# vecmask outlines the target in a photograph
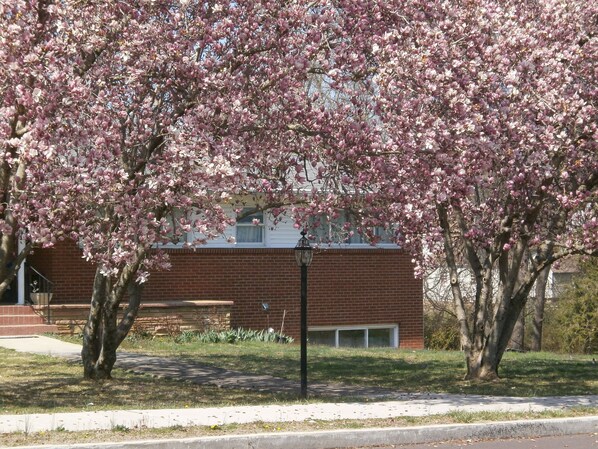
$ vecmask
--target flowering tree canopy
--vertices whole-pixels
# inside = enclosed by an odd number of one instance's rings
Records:
[[[594,253],[598,250],[598,167],[597,122],[598,2],[554,0],[538,2],[495,1],[461,2],[412,0],[386,3],[386,12],[377,33],[372,37],[371,52],[376,63],[374,81],[376,92],[372,105],[384,142],[380,149],[368,150],[345,164],[372,199],[361,212],[399,224],[402,245],[413,250],[423,263],[440,251],[451,269],[451,286],[461,329],[461,343],[467,355],[469,377],[490,378],[497,376],[497,368],[516,320],[540,271],[563,256],[574,253]],[[475,278],[476,298],[471,307],[463,301],[458,268],[467,264]],[[496,275],[499,281],[496,290],[491,286]]]
[[[307,197],[304,189],[296,197],[296,186],[305,182],[305,168],[312,148],[331,138],[333,123],[337,134],[349,126],[344,109],[326,110],[309,93],[314,77],[326,76],[332,53],[348,47],[338,19],[342,9],[326,1],[315,2],[225,1],[52,2],[43,0],[2,5],[2,42],[11,44],[0,52],[2,63],[3,146],[5,159],[5,217],[0,232],[13,239],[18,228],[28,245],[50,245],[60,238],[72,238],[82,247],[84,257],[97,265],[89,319],[85,331],[83,358],[86,377],[109,377],[115,358],[115,350],[130,329],[139,307],[141,286],[151,268],[165,268],[169,262],[156,247],[191,231],[198,238],[189,244],[200,244],[221,232],[230,222],[221,205],[241,194],[261,194],[262,206],[287,203]],[[123,319],[117,321],[117,310],[124,297],[129,298]]]
[[[167,267],[167,260],[154,247],[192,231],[197,245],[222,231],[230,221],[220,206],[238,195],[257,195],[263,208],[294,203],[298,225],[304,225],[307,215],[332,214],[340,207],[350,207],[362,220],[363,229],[398,226],[398,240],[424,263],[427,255],[444,251],[451,273],[451,284],[471,377],[494,377],[514,323],[540,270],[567,254],[597,251],[597,194],[596,121],[597,2],[593,1],[490,2],[335,0],[272,2],[267,0],[223,1],[17,1],[0,3],[0,146],[2,150],[0,224],[0,294],[7,286],[15,269],[34,245],[50,245],[60,238],[74,238],[98,268],[83,353],[87,377],[109,377],[117,346],[128,331],[139,308],[140,288],[150,269]],[[476,281],[476,302],[469,311],[460,292],[458,266],[467,263]],[[124,318],[117,323],[116,310],[125,296],[130,297]],[[492,288],[494,272],[500,277],[498,291]],[[18,236],[25,244],[19,257],[16,245]]]
[[[4,293],[24,259],[31,250],[33,241],[43,245],[49,243],[59,235],[52,231],[53,199],[33,194],[28,178],[31,161],[39,157],[44,157],[52,151],[50,135],[55,131],[49,121],[59,108],[62,97],[67,101],[70,94],[66,75],[80,58],[69,43],[68,33],[58,31],[67,25],[60,6],[45,7],[41,1],[39,6],[34,2],[16,1],[0,3],[0,148],[1,152],[0,181],[0,193],[2,197],[0,208],[0,295]],[[17,241],[20,237],[25,245],[17,249]],[[50,19],[50,10],[55,16],[61,20]]]

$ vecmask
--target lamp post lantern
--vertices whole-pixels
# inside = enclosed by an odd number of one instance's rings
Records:
[[[304,229],[301,233],[302,236],[299,240],[295,248],[295,257],[298,265],[301,269],[301,314],[300,318],[301,336],[301,399],[307,399],[307,268],[311,263],[313,255],[312,249],[306,236],[307,233]]]

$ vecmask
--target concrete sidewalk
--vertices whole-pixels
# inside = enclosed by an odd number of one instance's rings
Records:
[[[0,337],[0,346],[8,349],[12,349],[18,352],[23,352],[69,358],[80,358],[81,349],[81,345],[65,342],[57,339],[44,336],[39,336],[28,336]]]
[[[310,387],[310,395],[366,398],[370,401],[383,398],[387,401],[365,402],[351,402],[206,408],[185,409],[106,411],[17,415],[0,415],[0,433],[49,431],[58,428],[71,431],[102,429],[112,429],[118,426],[133,428],[147,427],[204,426],[254,422],[280,422],[322,420],[389,418],[404,416],[422,416],[461,411],[466,412],[501,411],[519,412],[553,410],[575,407],[598,407],[598,395],[582,396],[528,398],[441,394],[409,394],[380,389],[318,384]],[[218,385],[224,387],[266,389],[273,391],[297,391],[297,383],[269,376],[259,376],[198,365],[190,362],[128,353],[119,353],[118,367],[161,376],[178,378],[197,383]],[[2,337],[0,341],[1,346],[19,351],[53,355],[78,360],[81,349],[79,345],[64,342],[47,337],[10,338]],[[598,431],[598,418],[594,417],[591,421],[581,419],[594,431]]]
[[[558,398],[554,397],[532,399],[522,398],[479,396],[434,395],[406,395],[404,400],[366,403],[360,402],[298,404],[284,405],[242,406],[183,409],[129,410],[13,415],[0,415],[0,433],[49,431],[60,428],[68,431],[109,430],[119,426],[130,428],[160,428],[176,426],[207,426],[255,422],[287,422],[317,420],[357,420],[387,418],[407,416],[424,416],[454,412],[481,412],[488,411],[522,412],[554,410],[580,406],[598,406],[598,396]]]

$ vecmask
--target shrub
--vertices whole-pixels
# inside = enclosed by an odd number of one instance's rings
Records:
[[[223,331],[217,331],[211,330],[203,332],[185,331],[175,338],[176,343],[187,343],[195,341],[203,343],[228,343],[232,344],[237,342],[244,341],[292,343],[294,340],[293,338],[270,330],[258,330],[237,328]]]
[[[554,326],[552,330],[558,337],[562,351],[571,352],[594,353],[598,352],[598,258],[594,257],[584,262],[579,273],[555,305],[554,318]]]
[[[456,350],[460,349],[460,340],[459,325],[457,319],[452,315],[444,311],[440,311],[429,307],[424,314],[424,344],[427,349],[440,350]]]

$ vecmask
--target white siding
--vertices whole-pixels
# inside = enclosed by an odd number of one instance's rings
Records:
[[[269,212],[266,216],[266,246],[273,248],[294,248],[301,236],[299,230],[295,228],[293,220],[285,216],[274,228],[273,223],[273,218]]]
[[[227,237],[235,235],[235,231],[234,227],[228,227],[224,234],[215,239],[211,239],[205,245],[201,245],[200,248],[221,248],[234,247],[234,245],[227,242]],[[228,216],[232,217],[236,216],[231,206],[223,206]],[[197,235],[198,236],[192,235],[188,237],[188,241],[192,242],[192,241],[201,236]]]
[[[236,231],[234,226],[229,226],[223,235],[215,239],[210,240],[207,244],[202,246],[205,248],[230,248],[259,247],[282,248],[293,248],[296,244],[300,237],[299,231],[294,228],[292,219],[285,217],[275,227],[273,217],[270,213],[266,212],[264,214],[264,236],[265,242],[262,244],[240,244],[228,243],[227,240],[230,237],[235,237]],[[225,206],[225,209],[230,217],[235,217],[235,212],[231,206]],[[189,241],[193,240],[191,235]]]
[[[278,223],[274,225],[275,220],[271,213],[266,211],[264,214],[264,243],[256,244],[244,244],[228,243],[227,238],[236,236],[236,231],[235,226],[229,226],[223,235],[215,239],[209,240],[207,244],[200,247],[209,248],[294,248],[301,236],[300,231],[294,227],[294,222],[292,218],[288,216],[279,217]],[[386,243],[380,244],[375,247],[367,244],[357,244],[334,244],[329,247],[334,248],[352,248],[356,249],[397,248],[396,244]],[[230,217],[235,217],[235,213],[232,206],[223,206]],[[188,242],[193,242],[193,236],[188,236]]]

